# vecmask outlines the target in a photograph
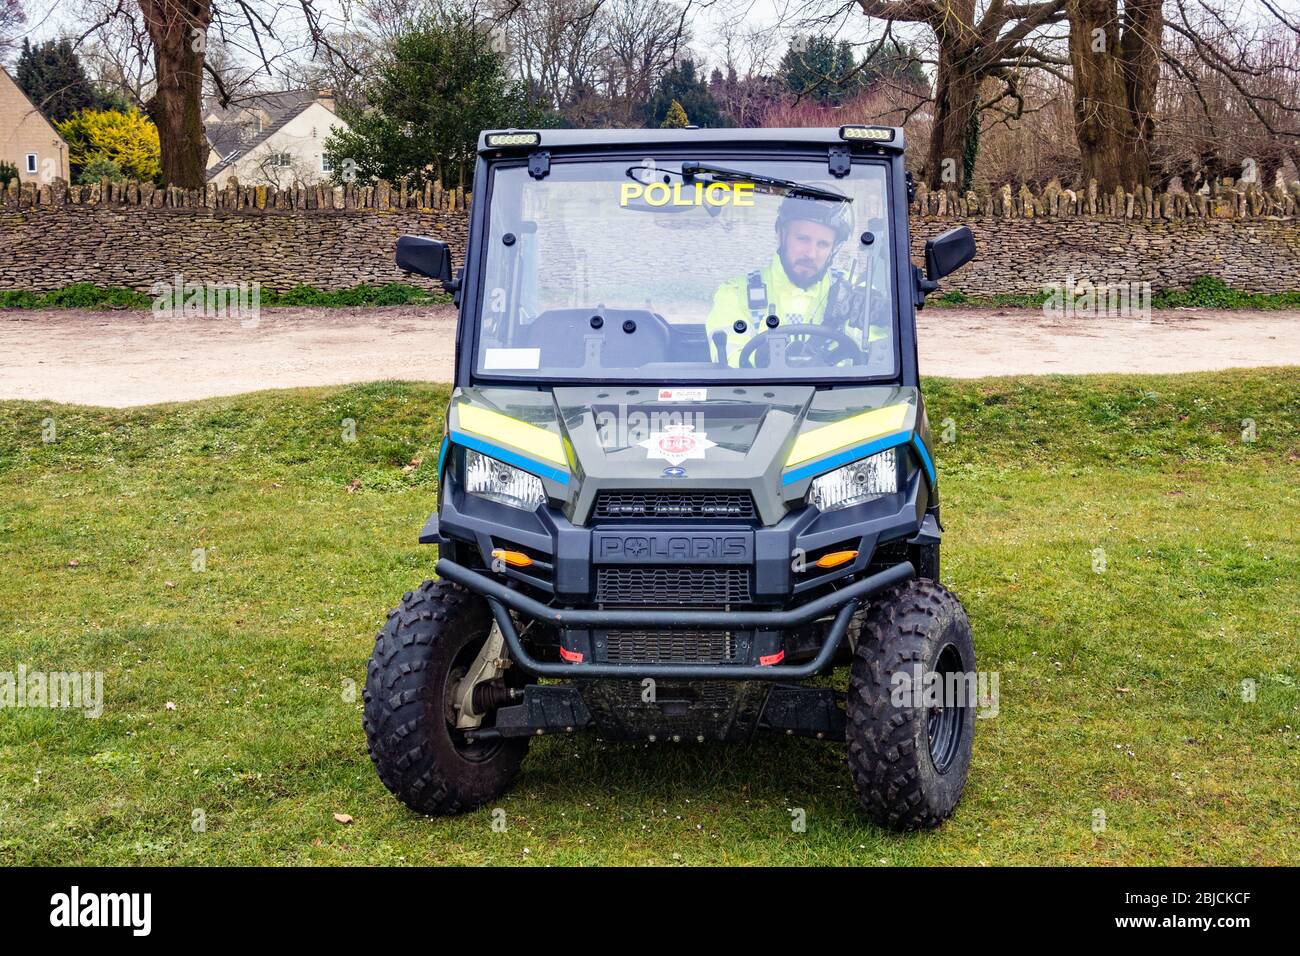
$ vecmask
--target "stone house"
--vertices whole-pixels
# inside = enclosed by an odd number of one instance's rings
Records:
[[[68,180],[69,176],[67,144],[51,124],[40,112],[4,68],[0,65],[0,160],[16,166],[21,183],[48,183],[56,179]]]
[[[204,122],[210,148],[206,173],[207,181],[222,185],[233,175],[243,184],[285,188],[297,184],[310,185],[328,179],[329,171],[324,155],[324,144],[333,129],[347,129],[347,124],[336,115],[334,98],[331,90],[299,90],[260,95],[224,109],[214,102],[205,103]]]

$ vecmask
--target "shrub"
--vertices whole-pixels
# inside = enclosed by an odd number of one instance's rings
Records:
[[[120,166],[116,161],[100,155],[83,167],[77,178],[77,184],[86,185],[97,183],[106,178],[111,182],[120,182],[126,178]]]
[[[38,306],[40,298],[38,294],[25,290],[0,290],[0,308],[34,308]]]
[[[315,306],[328,304],[328,293],[310,286],[299,284],[282,293],[262,291],[262,305],[289,306]]]
[[[1152,296],[1152,306],[1159,308],[1216,308],[1229,309],[1252,308],[1266,309],[1291,308],[1300,305],[1300,291],[1280,293],[1252,293],[1230,288],[1221,278],[1205,275],[1197,278],[1184,290],[1161,290]]]
[[[56,125],[69,147],[69,161],[74,170],[86,170],[98,160],[112,160],[126,178],[158,182],[161,177],[160,145],[158,132],[152,121],[134,109],[130,111],[82,109]]]
[[[42,295],[39,303],[39,307],[88,308],[119,307],[128,308],[147,308],[152,303],[150,297],[142,293],[119,287],[99,287],[91,283],[77,283]]]

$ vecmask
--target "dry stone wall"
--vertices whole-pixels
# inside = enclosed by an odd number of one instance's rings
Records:
[[[229,184],[191,191],[133,183],[70,187],[58,181],[44,186],[14,185],[0,193],[0,289],[53,290],[79,281],[144,290],[179,273],[189,281],[257,282],[280,291],[302,283],[331,291],[365,282],[412,281],[393,265],[393,244],[401,233],[427,234],[451,243],[456,264],[463,262],[469,195],[432,184],[418,191],[386,183],[278,190]],[[1153,289],[1182,288],[1200,275],[1214,275],[1233,288],[1254,292],[1300,291],[1300,183],[1263,188],[1226,183],[1208,194],[1071,192],[1052,184],[1040,192],[1006,186],[986,196],[919,190],[912,206],[914,259],[922,262],[924,241],[961,222],[973,228],[979,248],[977,260],[944,282],[944,287],[973,295],[1032,293],[1071,277],[1095,283],[1150,282]]]
[[[960,223],[970,226],[977,240],[977,259],[944,281],[943,287],[976,296],[1011,293],[1032,294],[1053,283],[1064,285],[1072,278],[1098,285],[1149,282],[1153,291],[1184,288],[1201,275],[1215,276],[1233,288],[1250,292],[1300,292],[1300,183],[1278,184],[1271,189],[1225,182],[1206,194],[1179,191],[1099,194],[1095,187],[1079,194],[1050,183],[1042,192],[1006,186],[988,196],[929,191],[921,185],[911,209],[914,260],[922,264],[925,241]]]
[[[0,194],[0,288],[46,291],[81,281],[148,292],[156,281],[172,282],[178,272],[191,282],[260,282],[263,287],[282,291],[301,283],[328,290],[397,281],[432,287],[436,284],[406,275],[395,267],[393,253],[396,237],[409,233],[429,235],[450,243],[457,264],[463,261],[468,195],[435,187],[416,192],[389,186],[312,187],[278,191],[256,186],[188,191],[135,184],[70,187],[58,182],[37,188],[26,186]]]

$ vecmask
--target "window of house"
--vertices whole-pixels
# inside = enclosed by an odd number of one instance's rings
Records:
[[[28,153],[26,156],[26,172],[29,174],[36,174],[38,171],[38,157],[36,153]]]
[[[289,168],[292,164],[292,157],[290,153],[285,152],[271,153],[268,164],[274,168]]]
[[[332,163],[328,155],[322,154],[321,157],[321,171],[324,173],[328,173],[332,171]]]

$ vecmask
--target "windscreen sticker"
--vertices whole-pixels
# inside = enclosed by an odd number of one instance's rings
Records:
[[[484,371],[505,370],[537,370],[540,366],[540,348],[486,348],[484,356]]]
[[[656,399],[661,402],[701,402],[707,400],[707,388],[660,388]]]
[[[689,459],[704,459],[706,450],[718,444],[707,438],[707,434],[703,432],[696,433],[693,425],[669,425],[663,432],[653,432],[649,438],[637,444],[647,449],[647,459],[655,459],[666,460],[671,466],[676,466]]]
[[[698,182],[686,183],[678,181],[674,183],[654,182],[647,184],[629,182],[620,184],[619,203],[621,207],[644,204],[652,207],[677,206],[754,206],[755,187],[753,183]]]

